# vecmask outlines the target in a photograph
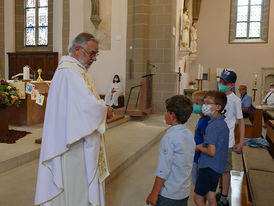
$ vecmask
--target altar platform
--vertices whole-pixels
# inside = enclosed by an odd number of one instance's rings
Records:
[[[109,161],[110,170],[113,171],[117,169],[118,174],[121,169],[121,163],[126,163],[123,167],[127,165],[127,161],[132,161],[132,158],[142,154],[142,153],[159,139],[158,135],[167,129],[167,126],[164,121],[163,115],[152,115],[144,121],[134,120],[129,121],[130,117],[126,116],[125,118],[107,124],[107,130],[105,135],[107,154]],[[31,133],[20,139],[14,144],[10,144],[0,143],[0,174],[7,171],[20,166],[36,159],[39,158],[41,144],[35,144],[35,139],[36,139],[42,136],[42,124],[39,124],[31,126],[10,126],[10,129],[23,130]],[[115,176],[115,172],[110,175]]]

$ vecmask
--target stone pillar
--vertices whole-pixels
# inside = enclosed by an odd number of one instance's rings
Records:
[[[148,53],[148,28],[149,20],[148,16],[149,12],[149,5],[148,1],[144,0],[128,0],[128,16],[127,39],[127,60],[126,81],[126,100],[129,93],[130,87],[140,84],[141,76],[145,75],[147,71],[147,67]],[[131,95],[131,100],[130,105],[135,105],[139,89],[137,87]]]
[[[69,44],[69,39],[70,23],[70,1],[68,0],[63,0],[63,23],[62,40],[62,55],[67,55],[68,53],[67,49]]]
[[[171,1],[153,0],[149,1],[143,0],[128,0],[128,17],[127,40],[127,51],[126,90],[126,97],[127,97],[130,87],[140,83],[140,77],[145,74],[151,72],[157,74],[153,76],[153,83],[152,104],[154,113],[163,113],[165,110],[164,102],[167,98],[176,94],[177,88],[177,78],[174,67],[175,57],[175,38],[172,34],[172,25],[175,25],[176,19],[176,1]],[[148,59],[151,64],[155,65],[157,69],[152,69],[152,67],[147,68],[147,63]],[[136,102],[132,102],[133,105]],[[138,89],[136,89],[137,94]]]
[[[177,91],[177,75],[175,72],[174,58],[175,54],[175,36],[172,35],[173,26],[177,25],[176,24],[176,1],[169,1],[151,0],[150,11],[149,40],[150,44],[149,53],[150,62],[158,67],[155,72],[157,75],[154,76],[153,87],[153,111],[156,113],[163,113],[165,110],[165,100],[171,96],[176,95]]]
[[[0,1],[0,79],[1,77],[4,78],[5,76],[5,44],[4,37],[5,39],[4,32],[4,0],[2,1]]]

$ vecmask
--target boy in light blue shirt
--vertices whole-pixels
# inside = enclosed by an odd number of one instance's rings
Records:
[[[166,105],[165,120],[167,124],[171,126],[162,138],[160,143],[158,164],[155,181],[153,188],[146,200],[147,204],[159,206],[187,206],[187,203],[191,188],[190,177],[192,168],[195,149],[195,143],[191,131],[186,128],[185,124],[189,118],[193,110],[192,103],[190,99],[183,95],[177,95],[166,100]]]

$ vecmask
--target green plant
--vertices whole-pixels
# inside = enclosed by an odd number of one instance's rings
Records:
[[[0,79],[0,107],[4,107],[13,105],[17,105],[17,107],[20,103],[20,102],[17,89],[5,80],[4,79]]]

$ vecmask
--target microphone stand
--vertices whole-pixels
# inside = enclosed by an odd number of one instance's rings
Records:
[[[36,77],[36,72],[32,69],[29,67],[29,68],[33,73],[33,81],[35,81]]]

